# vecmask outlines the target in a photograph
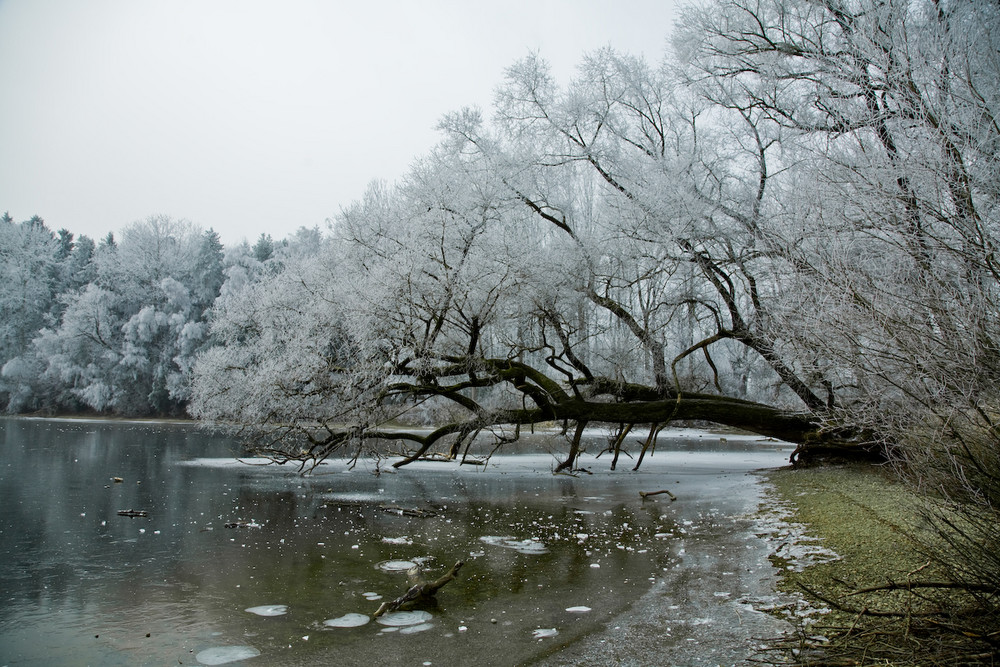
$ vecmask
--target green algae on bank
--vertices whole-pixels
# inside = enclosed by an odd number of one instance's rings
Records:
[[[778,664],[819,665],[845,664],[944,665],[966,653],[968,646],[957,633],[944,631],[933,621],[925,621],[929,614],[960,608],[968,602],[959,592],[929,592],[915,587],[917,582],[941,581],[947,578],[927,550],[938,539],[924,519],[921,509],[927,502],[892,475],[891,469],[873,465],[854,464],[800,469],[785,468],[766,473],[770,488],[761,507],[764,516],[780,511],[785,522],[798,526],[830,556],[801,566],[793,555],[784,557],[780,548],[770,557],[781,573],[777,589],[802,600],[795,634],[774,646],[769,659]]]
[[[892,477],[890,472],[878,466],[860,464],[799,469],[787,468],[771,471],[767,477],[779,501],[792,508],[792,519],[808,527],[824,546],[839,555],[839,559],[815,564],[794,575],[784,577],[786,587],[797,582],[808,584],[814,579],[820,582],[830,576],[869,585],[885,582],[886,578],[896,579],[926,564],[927,559],[922,553],[921,540],[926,538],[919,500],[908,488]]]

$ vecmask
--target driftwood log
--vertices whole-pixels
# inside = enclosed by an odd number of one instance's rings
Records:
[[[120,516],[133,517],[131,518],[140,517],[148,517],[148,512],[144,510],[139,510],[129,509],[127,510],[118,510],[117,513]]]
[[[436,580],[429,582],[421,579],[418,568],[414,568],[408,573],[413,585],[401,596],[389,602],[383,602],[373,615],[377,618],[388,612],[395,611],[403,606],[418,602],[430,600],[438,590],[456,578],[459,571],[464,564],[464,561],[457,561],[448,572]]]
[[[648,497],[662,494],[666,494],[670,497],[671,501],[675,501],[677,499],[675,495],[668,490],[664,489],[663,490],[647,492],[645,491],[640,491],[639,493],[640,497],[644,500]]]

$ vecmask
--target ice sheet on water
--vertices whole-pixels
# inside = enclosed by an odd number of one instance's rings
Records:
[[[410,611],[391,612],[377,618],[377,622],[383,625],[392,627],[413,626],[424,624],[431,620],[432,616],[429,612],[421,610]]]
[[[792,521],[793,512],[789,504],[779,499],[773,489],[766,489],[764,503],[761,504],[762,515],[755,519],[755,532],[766,541],[775,546],[773,555],[788,562],[789,569],[799,572],[809,566],[840,560],[839,554],[821,544],[820,539],[808,534],[808,528],[803,524]]]
[[[499,536],[487,535],[479,537],[479,540],[489,545],[509,548],[524,554],[543,554],[548,553],[548,548],[540,541],[536,538],[530,538],[523,540],[519,540],[509,536]]]
[[[276,465],[269,459],[263,457],[217,458],[200,457],[179,462],[181,465],[197,467],[219,468],[255,466],[266,467],[271,467]]]
[[[288,605],[263,605],[245,609],[245,611],[260,616],[270,617],[271,616],[278,616],[286,614],[288,609]]]
[[[413,634],[425,631],[433,628],[435,624],[429,623],[421,623],[421,624],[404,627],[399,630],[400,634]]]
[[[343,616],[323,621],[323,625],[330,627],[343,628],[358,627],[366,624],[370,621],[370,617],[366,615],[358,613],[348,613]]]
[[[251,646],[225,646],[206,649],[198,653],[195,657],[198,662],[204,665],[219,665],[248,659],[256,657],[260,655],[260,651]]]
[[[504,545],[520,553],[529,554],[541,554],[548,553],[548,550],[543,543],[540,542],[533,538],[519,541],[512,541]]]
[[[417,562],[404,560],[390,560],[388,561],[382,561],[377,564],[375,568],[388,572],[406,572],[418,566]]]
[[[334,503],[338,502],[347,503],[352,503],[378,501],[384,498],[382,494],[375,492],[352,491],[352,492],[327,493],[323,495],[323,499]]]

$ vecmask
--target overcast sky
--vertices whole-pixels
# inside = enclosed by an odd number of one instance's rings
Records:
[[[257,238],[263,231],[279,239],[300,226],[325,228],[325,221],[362,194],[371,179],[395,180],[439,139],[434,128],[441,114],[470,105],[488,110],[505,67],[534,50],[551,62],[560,81],[567,81],[584,52],[609,45],[659,62],[671,30],[673,0],[499,0],[487,3],[473,0],[395,1],[361,0],[0,0],[0,211],[7,210],[18,222],[38,213],[54,231],[62,228],[97,239],[149,214],[165,214],[217,230],[226,244]]]

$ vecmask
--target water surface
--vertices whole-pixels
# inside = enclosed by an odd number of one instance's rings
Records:
[[[134,665],[196,664],[221,647],[249,647],[260,654],[235,664],[398,664],[402,665],[521,664],[556,655],[585,637],[613,629],[622,612],[688,566],[712,572],[720,564],[691,561],[692,540],[733,539],[733,517],[744,516],[749,502],[747,471],[782,464],[788,447],[758,439],[686,432],[666,442],[637,474],[626,459],[616,472],[609,471],[607,456],[584,463],[594,474],[551,475],[554,459],[547,455],[495,456],[485,468],[426,462],[377,475],[366,461],[353,469],[338,461],[302,478],[291,468],[237,463],[241,451],[233,440],[186,425],[63,420],[1,419],[0,432],[0,665],[67,664]],[[458,579],[442,589],[425,622],[405,627],[370,622],[354,627],[331,627],[323,622],[353,614],[372,615],[382,601],[401,595],[410,584],[397,562],[419,563],[427,578],[437,578],[459,559],[465,562]],[[738,579],[725,565],[708,588],[739,598]],[[638,492],[670,488],[680,499],[639,498]],[[753,579],[766,579],[767,561],[758,558],[748,571]],[[146,511],[146,517],[119,516],[127,509]]]

